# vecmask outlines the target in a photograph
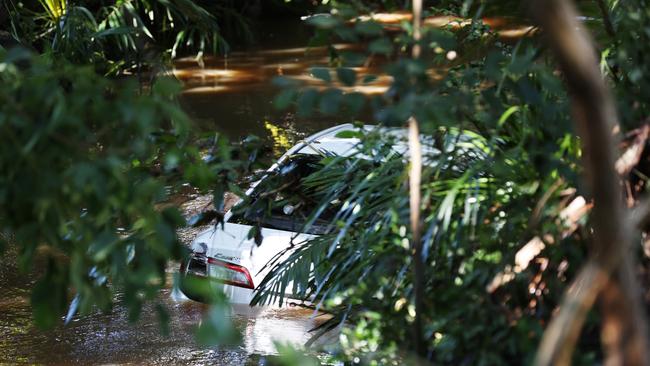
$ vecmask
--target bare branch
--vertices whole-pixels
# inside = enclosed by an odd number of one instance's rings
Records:
[[[606,5],[604,0],[598,0],[596,1],[601,12],[602,17],[606,32],[612,37],[615,37],[615,32],[611,18],[609,12],[609,10]]]
[[[570,365],[571,355],[588,311],[592,308],[600,291],[608,282],[609,274],[602,270],[599,264],[592,258],[583,267],[574,281],[569,287],[563,298],[559,311],[545,331],[542,341],[537,351],[535,365]]]
[[[416,315],[413,324],[413,331],[417,355],[422,359],[426,357],[427,349],[424,339],[422,324],[422,315],[424,311],[424,265],[422,255],[422,247],[420,217],[421,197],[420,187],[421,183],[422,162],[420,136],[418,122],[413,116],[408,121],[408,133],[410,157],[409,187],[410,218],[412,237],[412,253],[414,266],[413,270],[414,282],[414,291]],[[413,38],[415,43],[412,50],[412,56],[414,60],[420,57],[421,47],[419,43],[421,36],[421,32],[422,0],[413,0]]]
[[[625,222],[621,193],[615,168],[615,142],[612,132],[616,123],[616,114],[613,101],[604,83],[591,41],[577,20],[577,15],[571,3],[565,0],[534,0],[532,10],[555,52],[572,98],[574,121],[582,141],[587,186],[591,189],[595,204],[591,218],[594,228],[592,257],[563,298],[559,311],[547,328],[538,351],[536,365],[568,364],[588,310],[592,307],[599,293],[614,281],[621,294],[620,301],[603,301],[603,323],[617,322],[625,330],[617,334],[626,335],[613,340],[602,338],[608,355],[615,349],[626,348],[619,353],[626,364],[647,364],[645,347],[628,347],[627,344],[647,344],[644,314],[640,310],[637,286],[634,276],[629,276],[620,265],[632,266],[633,262],[627,252],[630,247],[629,232]],[[621,314],[626,318],[623,322],[620,318]]]

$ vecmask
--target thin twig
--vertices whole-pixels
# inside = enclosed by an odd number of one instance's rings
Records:
[[[596,0],[597,3],[602,15],[603,21],[605,28],[606,31],[610,37],[614,38],[616,35],[609,13],[609,10],[606,5],[604,1],[605,0]]]

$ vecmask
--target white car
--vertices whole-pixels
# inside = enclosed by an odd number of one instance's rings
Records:
[[[264,267],[272,258],[289,246],[291,242],[302,242],[325,232],[325,222],[315,222],[307,233],[296,232],[303,227],[304,219],[311,213],[305,211],[309,208],[295,208],[288,205],[266,217],[259,224],[263,241],[262,245],[257,245],[254,238],[249,238],[249,233],[262,216],[235,214],[232,209],[225,214],[223,226],[217,225],[198,234],[191,244],[192,255],[181,266],[181,275],[209,279],[211,283],[218,284],[232,303],[249,303],[253,296],[253,291],[270,269]],[[290,176],[294,179],[307,175],[313,170],[313,164],[322,158],[323,154],[331,155],[348,156],[355,152],[355,147],[360,141],[356,138],[341,138],[336,136],[339,132],[357,129],[351,124],[343,124],[319,132],[303,140],[289,150],[272,166],[267,170],[267,174],[248,189],[246,195],[254,200],[256,195],[272,194],[275,187],[265,187],[265,183],[270,180],[270,176]],[[197,298],[186,288],[180,287],[190,298]],[[375,126],[367,126],[368,130]]]
[[[209,279],[209,283],[220,287],[233,304],[249,303],[253,297],[255,289],[270,270],[266,265],[270,260],[294,243],[299,243],[325,233],[329,223],[325,220],[317,220],[312,224],[307,232],[300,232],[314,207],[294,206],[288,204],[280,208],[274,207],[270,216],[247,209],[244,215],[234,208],[225,214],[223,228],[220,224],[197,235],[191,244],[192,255],[181,266],[182,276]],[[251,200],[253,206],[256,199],[277,194],[288,185],[295,184],[300,178],[310,174],[323,156],[333,155],[348,156],[358,153],[356,149],[360,141],[353,133],[340,138],[336,135],[344,131],[358,131],[352,124],[343,124],[324,130],[305,139],[290,149],[272,166],[268,169],[265,175],[248,189],[246,194]],[[395,137],[394,152],[407,158],[408,152],[405,128],[382,128],[382,131]],[[262,244],[258,246],[254,237],[250,238],[251,229],[257,226],[261,227]],[[424,143],[423,152],[428,155],[439,153],[430,143]],[[198,299],[185,287],[181,286],[182,291],[191,298]],[[378,128],[375,126],[364,126],[365,130],[369,131]],[[290,298],[292,294],[288,293],[284,295]]]

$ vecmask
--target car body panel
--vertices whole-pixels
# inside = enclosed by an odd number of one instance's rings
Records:
[[[218,225],[201,233],[192,241],[191,248],[193,252],[204,253],[208,257],[242,266],[249,270],[254,286],[258,286],[270,269],[266,266],[269,261],[293,244],[311,239],[315,236],[302,233],[266,228],[262,228],[261,233],[263,240],[262,245],[258,246],[253,239],[248,238],[252,226],[230,222],[233,215],[231,210],[224,215],[224,226]],[[266,172],[270,173],[282,166],[285,161],[296,154],[317,155],[330,155],[349,156],[359,153],[356,149],[361,139],[353,137],[337,137],[338,132],[357,129],[353,124],[342,124],[317,133],[301,141],[289,150],[274,164]],[[249,303],[253,296],[253,290],[237,286],[218,284],[233,303]],[[396,153],[408,157],[407,130],[400,128],[382,128],[382,131],[395,137],[397,142],[392,148]],[[258,185],[269,175],[267,174],[256,182],[246,191],[246,195],[250,196]],[[379,128],[375,126],[366,125],[363,130],[369,131]],[[430,143],[423,148],[433,151]]]
[[[255,288],[271,269],[265,265],[279,253],[291,247],[291,243],[297,243],[312,239],[313,235],[266,228],[261,229],[263,244],[258,246],[253,239],[247,239],[252,226],[233,223],[225,223],[223,227],[213,228],[207,230],[198,235],[192,243],[191,248],[194,252],[204,252],[208,257],[245,267],[250,272]],[[229,285],[219,285],[233,304],[249,304],[254,292],[250,289]],[[208,275],[213,276],[212,267],[208,267]],[[290,296],[290,292],[284,295]],[[289,255],[288,251],[285,256]]]

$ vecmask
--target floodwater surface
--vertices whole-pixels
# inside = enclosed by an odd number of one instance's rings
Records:
[[[309,331],[323,319],[314,317],[311,310],[296,307],[279,309],[268,308],[252,309],[246,306],[233,307],[233,320],[243,337],[243,342],[236,346],[202,347],[194,340],[194,331],[206,310],[206,306],[181,297],[171,287],[161,291],[159,299],[169,313],[169,336],[162,335],[158,318],[152,305],[144,307],[140,320],[135,324],[128,323],[128,310],[118,303],[110,313],[99,313],[76,319],[51,331],[42,331],[34,328],[28,296],[34,279],[20,274],[10,260],[16,253],[6,253],[0,264],[0,364],[43,364],[58,365],[81,364],[151,364],[156,365],[179,364],[248,365],[266,364],[266,356],[276,353],[274,342],[301,344],[309,338]],[[310,75],[309,68],[316,65],[328,66],[329,50],[323,47],[306,48],[312,32],[297,20],[279,22],[269,25],[261,32],[260,46],[230,53],[227,57],[208,56],[201,63],[190,57],[177,60],[172,72],[186,86],[180,102],[190,115],[199,131],[219,131],[234,141],[251,134],[259,135],[273,147],[273,154],[276,158],[303,137],[328,127],[351,121],[347,116],[325,116],[299,117],[291,112],[275,110],[273,100],[278,90],[271,81],[277,76],[289,76],[315,88],[326,88],[325,84]],[[375,61],[371,60],[366,64],[355,69],[359,75],[378,74],[377,78],[367,83],[351,87],[344,91],[361,93],[368,96],[380,95],[385,92],[391,80],[388,76],[382,76]],[[194,211],[209,204],[209,198],[194,196],[184,203]],[[388,23],[405,20],[394,14],[378,16],[377,20]],[[185,230],[178,234],[185,243],[192,240],[195,232]],[[352,50],[351,45],[335,45],[341,51]],[[170,264],[170,277],[177,266]]]
[[[285,77],[299,83],[303,86],[321,90],[334,86],[346,93],[359,93],[369,98],[382,96],[389,88],[392,78],[384,73],[385,58],[375,55],[367,56],[362,65],[353,68],[357,75],[357,84],[350,86],[341,85],[337,81],[335,68],[331,68],[331,50],[325,46],[308,46],[313,30],[298,19],[261,24],[260,39],[256,46],[249,47],[245,50],[236,50],[225,56],[206,56],[200,61],[192,57],[181,58],[175,62],[172,73],[186,86],[180,102],[192,118],[198,131],[217,131],[236,141],[253,133],[271,144],[276,157],[307,135],[338,124],[352,122],[357,118],[366,123],[374,124],[373,114],[366,109],[358,116],[351,116],[344,113],[328,116],[320,115],[300,116],[291,111],[276,110],[273,100],[280,90],[272,81],[277,77]],[[503,41],[513,40],[534,33],[535,28],[528,25],[520,25],[508,18],[484,18],[484,22],[494,29]],[[411,20],[411,13],[399,12],[395,13],[378,13],[368,17],[384,25],[389,34],[401,28],[400,24]],[[449,16],[433,16],[425,19],[424,25],[441,28],[456,29],[467,26],[472,20]],[[326,83],[311,74],[312,67],[326,67],[331,71],[331,83]],[[333,44],[338,53],[363,52],[363,45]],[[446,74],[448,67],[428,70],[433,80],[440,79]],[[464,55],[458,55],[457,62],[462,62]]]
[[[195,330],[208,310],[208,306],[185,298],[176,288],[169,287],[162,290],[157,300],[169,313],[168,334],[164,336],[155,306],[150,303],[144,306],[139,320],[135,323],[129,322],[127,308],[120,303],[120,294],[116,295],[114,308],[108,313],[99,312],[81,317],[76,317],[67,325],[60,324],[52,330],[43,331],[35,328],[29,303],[30,290],[34,277],[21,275],[12,259],[16,254],[11,246],[0,265],[0,288],[2,295],[0,302],[0,365],[93,365],[116,364],[147,365],[264,365],[277,353],[275,342],[302,346],[310,337],[310,330],[326,319],[323,315],[315,317],[313,310],[297,306],[281,308],[266,307],[252,308],[246,305],[233,305],[231,319],[242,337],[242,343],[237,345],[205,347],[195,340]],[[168,269],[168,283],[173,283],[173,277],[179,265],[171,263]],[[202,195],[196,200],[202,204],[205,199]],[[190,201],[183,205],[196,206]],[[185,237],[193,237],[187,231]]]
[[[311,337],[308,331],[326,319],[322,316],[315,316],[312,310],[299,307],[274,308],[270,307],[254,308],[244,305],[232,305],[232,321],[242,337],[242,343],[237,345],[205,347],[195,340],[195,330],[208,310],[208,306],[188,299],[172,286],[178,263],[170,263],[167,270],[169,286],[161,291],[157,300],[169,314],[168,334],[164,336],[154,303],[150,303],[144,306],[139,320],[135,324],[128,321],[128,309],[120,303],[120,294],[116,295],[114,308],[108,313],[99,312],[81,317],[76,317],[67,325],[60,324],[52,330],[44,331],[35,327],[30,306],[30,290],[37,275],[24,275],[18,269],[14,259],[17,255],[15,246],[10,245],[0,264],[0,365],[96,365],[117,364],[140,365],[264,365],[277,353],[274,341],[301,346]],[[211,195],[201,195],[188,191],[176,203],[186,217],[196,214],[211,204]],[[182,241],[188,243],[202,227],[179,230],[179,236]],[[225,199],[230,206],[236,200],[235,196],[227,195]]]
[[[225,56],[205,56],[200,62],[193,57],[179,58],[174,64],[173,75],[183,83],[184,91],[181,97],[181,104],[192,119],[197,130],[208,132],[216,131],[225,135],[233,141],[238,141],[249,135],[256,135],[273,147],[273,154],[277,157],[302,138],[325,128],[350,121],[340,116],[335,117],[313,116],[306,118],[297,117],[294,112],[278,110],[274,107],[273,101],[279,90],[272,82],[276,76],[287,76],[304,79],[311,79],[307,70],[314,65],[327,65],[329,59],[326,48],[306,48],[313,31],[304,25],[299,19],[264,24],[260,24],[259,39],[257,43],[244,49],[234,50]]]
[[[139,320],[134,324],[128,322],[128,310],[116,298],[116,305],[109,314],[98,313],[74,319],[67,325],[61,324],[49,332],[35,328],[29,303],[30,290],[35,278],[20,274],[11,258],[16,258],[11,248],[0,261],[0,365],[29,364],[63,365],[128,364],[162,365],[175,364],[250,365],[267,364],[269,355],[277,354],[274,342],[302,345],[310,338],[309,330],[322,321],[323,317],[315,317],[312,310],[296,307],[280,308],[253,308],[243,305],[232,306],[232,317],[235,327],[242,333],[242,343],[234,346],[203,347],[194,338],[195,329],[208,308],[181,295],[171,287],[162,290],[158,300],[169,312],[169,336],[162,335],[159,319],[153,304],[146,305]],[[174,73],[185,85],[181,103],[192,118],[198,131],[219,131],[234,141],[250,134],[258,135],[273,146],[274,155],[279,155],[298,139],[308,134],[341,122],[330,118],[296,120],[291,113],[276,111],[271,103],[277,90],[271,85],[272,77],[283,72],[292,73],[306,69],[308,64],[325,54],[305,56],[304,46],[311,35],[299,22],[269,25],[259,41],[265,48],[255,47],[249,50],[234,52],[228,57],[206,57],[203,67],[192,59],[181,59],[175,64]],[[210,197],[188,194],[178,203],[186,215],[191,215],[210,205]],[[180,239],[187,243],[193,239],[196,230],[186,229],[179,232]],[[178,265],[169,264],[169,284]]]

